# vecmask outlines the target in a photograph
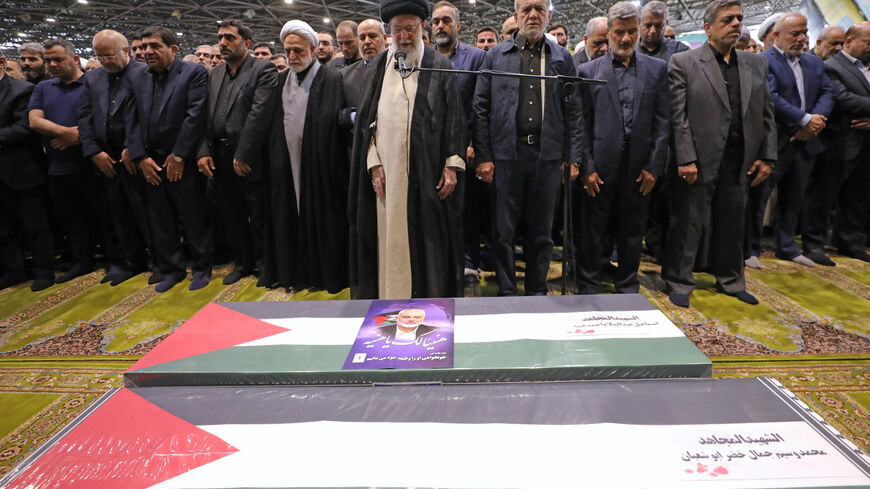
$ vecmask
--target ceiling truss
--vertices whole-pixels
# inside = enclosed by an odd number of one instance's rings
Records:
[[[87,55],[92,37],[98,30],[111,28],[128,35],[152,24],[166,25],[182,35],[179,39],[182,53],[191,53],[196,45],[215,43],[218,21],[229,18],[240,18],[253,28],[255,40],[275,42],[281,27],[286,20],[297,18],[309,22],[317,31],[333,31],[335,24],[346,19],[361,20],[378,15],[379,4],[376,0],[221,0],[0,0],[0,46],[10,48],[29,41],[41,42],[52,37],[68,38]],[[469,42],[480,27],[490,25],[500,31],[502,22],[513,12],[513,0],[454,0],[461,12],[463,41]],[[588,18],[605,14],[614,0],[554,0],[554,17],[552,23],[566,24],[573,42],[580,41]],[[670,24],[679,33],[700,29],[707,0],[666,0],[670,10]],[[800,0],[746,0],[744,4],[745,24],[757,24],[773,12],[796,9]]]

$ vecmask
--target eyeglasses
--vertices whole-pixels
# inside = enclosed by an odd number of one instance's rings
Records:
[[[113,53],[115,54],[107,55],[95,55],[95,57],[98,61],[102,61],[101,62],[114,60],[120,53]]]
[[[399,33],[403,32],[409,35],[415,32],[422,23],[416,23],[414,24],[409,24],[402,26],[390,26],[391,32],[395,35],[399,34]]]

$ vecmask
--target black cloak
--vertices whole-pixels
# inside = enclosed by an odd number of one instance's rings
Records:
[[[348,248],[347,201],[349,170],[347,154],[338,123],[338,114],[344,103],[341,81],[337,71],[325,66],[320,66],[311,85],[304,123],[301,159],[301,176],[300,209],[298,213],[289,155],[283,125],[284,111],[280,96],[275,110],[269,139],[270,161],[270,208],[267,219],[264,252],[265,268],[261,282],[270,287],[279,286],[300,288],[315,287],[334,293],[348,286]],[[290,70],[286,70],[278,75],[278,90],[282,91]]]
[[[411,125],[411,140],[409,156],[407,218],[411,264],[412,297],[446,297],[462,295],[464,256],[462,224],[462,210],[464,191],[464,172],[457,172],[457,185],[449,197],[441,201],[435,187],[440,179],[447,158],[456,155],[464,159],[467,145],[466,124],[454,73],[420,72]],[[367,154],[375,129],[372,124],[376,119],[385,69],[393,69],[393,61],[387,59],[388,50],[373,58],[374,68],[366,71],[362,101],[357,117],[354,141],[348,210],[350,223],[350,274],[351,296],[356,299],[372,299],[378,296],[378,247],[376,197],[367,168]],[[426,46],[420,66],[427,68],[452,69],[452,62],[447,58]]]

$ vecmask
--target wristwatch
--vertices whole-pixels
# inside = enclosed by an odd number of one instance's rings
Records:
[[[185,163],[184,162],[184,159],[181,157],[171,154],[170,156],[174,159],[176,163],[181,164]]]

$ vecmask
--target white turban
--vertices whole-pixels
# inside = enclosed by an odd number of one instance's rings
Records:
[[[299,36],[307,40],[311,47],[317,47],[318,43],[317,33],[314,30],[308,23],[300,20],[290,20],[284,24],[281,30],[279,38],[282,43],[287,35],[294,34]]]
[[[770,33],[771,30],[776,22],[784,13],[774,13],[763,21],[758,28],[757,35],[759,39]]]

